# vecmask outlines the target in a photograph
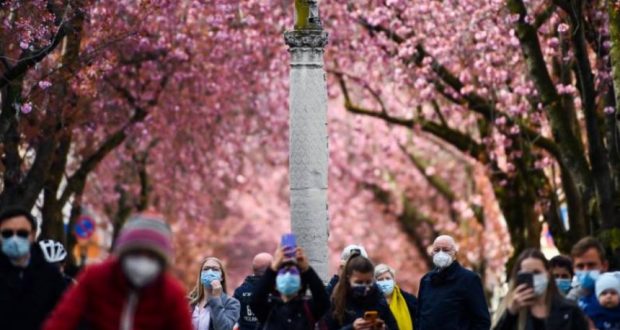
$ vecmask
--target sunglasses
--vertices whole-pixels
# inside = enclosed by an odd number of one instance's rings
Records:
[[[2,238],[7,239],[12,237],[16,235],[17,236],[23,238],[27,238],[31,235],[29,230],[22,229],[18,230],[10,230],[6,229],[8,230],[1,230],[0,234]]]

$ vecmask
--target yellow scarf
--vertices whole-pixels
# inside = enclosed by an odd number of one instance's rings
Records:
[[[398,286],[395,286],[392,296],[390,304],[390,309],[397,322],[398,329],[403,330],[413,330],[412,321],[410,313],[408,307],[400,289]]]

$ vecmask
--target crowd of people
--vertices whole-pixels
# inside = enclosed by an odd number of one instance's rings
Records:
[[[328,329],[379,330],[491,329],[504,330],[620,330],[620,273],[610,271],[603,246],[594,238],[584,238],[573,247],[570,257],[558,256],[548,260],[538,249],[527,249],[518,256],[510,274],[508,291],[492,319],[479,275],[463,267],[457,260],[458,246],[452,237],[444,235],[435,238],[430,253],[435,267],[421,278],[417,297],[398,286],[398,273],[387,264],[375,265],[362,245],[349,245],[342,252],[339,270],[326,285],[312,268],[303,249],[294,245],[280,245],[273,255],[266,253],[257,254],[252,263],[252,274],[230,295],[224,263],[215,256],[207,256],[197,267],[195,287],[188,293],[170,273],[173,257],[172,232],[162,217],[152,213],[136,214],[123,226],[114,244],[112,256],[102,263],[89,266],[75,279],[65,276],[63,269],[67,254],[62,244],[49,240],[35,242],[36,220],[27,210],[11,209],[0,213],[0,328],[10,330],[69,330],[73,329],[122,330],[172,329],[185,330]]]

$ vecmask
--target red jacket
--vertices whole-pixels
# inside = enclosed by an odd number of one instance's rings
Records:
[[[44,325],[43,330],[72,330],[84,325],[89,329],[98,330],[119,330],[121,322],[121,316],[128,305],[129,298],[132,292],[137,293],[137,303],[133,317],[133,330],[192,330],[190,311],[184,289],[172,276],[166,273],[158,278],[155,282],[138,291],[133,291],[123,273],[118,258],[111,258],[104,263],[89,267],[78,277],[78,284],[67,292]]]

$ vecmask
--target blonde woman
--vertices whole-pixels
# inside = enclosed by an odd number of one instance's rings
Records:
[[[380,264],[375,267],[375,278],[377,285],[383,294],[397,323],[399,330],[412,330],[414,325],[417,305],[417,299],[415,296],[404,291],[395,283],[395,270],[385,264]]]
[[[515,264],[510,281],[510,290],[497,311],[493,326],[493,330],[585,330],[589,328],[587,320],[579,308],[573,303],[564,298],[560,293],[552,276],[548,261],[540,251],[535,249],[527,249],[521,253]],[[524,278],[530,276],[532,283],[522,283],[517,285],[518,277]]]
[[[218,258],[210,257],[205,259],[202,263],[198,273],[196,286],[192,291],[190,295],[190,302],[192,309],[192,323],[195,330],[232,330],[239,318],[240,314],[240,303],[235,299],[227,295],[226,280],[226,273],[222,263]]]

